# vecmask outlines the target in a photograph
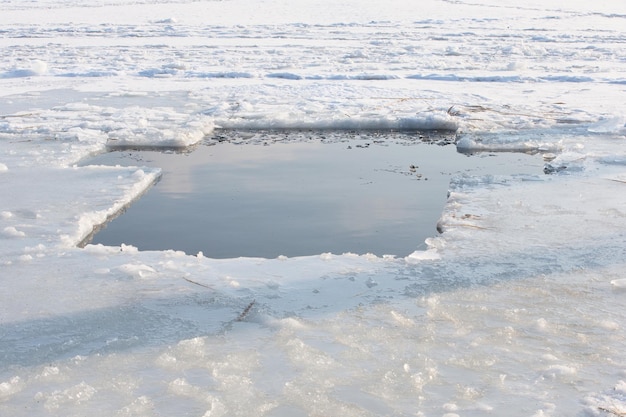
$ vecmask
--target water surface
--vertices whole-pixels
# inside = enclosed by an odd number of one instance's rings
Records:
[[[424,246],[424,239],[437,234],[436,225],[446,200],[450,177],[459,173],[482,174],[540,173],[543,165],[540,157],[522,154],[485,154],[470,156],[456,153],[452,135],[384,132],[229,132],[218,133],[189,152],[134,150],[115,151],[94,158],[89,164],[112,164],[162,167],[163,179],[124,213],[95,235],[92,242],[108,245],[130,244],[144,250],[181,250],[192,255],[201,252],[212,258],[299,256],[331,252],[405,256]]]

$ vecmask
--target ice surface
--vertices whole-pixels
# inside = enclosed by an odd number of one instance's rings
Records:
[[[103,1],[48,0],[36,2],[0,1],[0,280],[0,414],[15,416],[52,415],[192,415],[196,416],[393,415],[576,415],[603,416],[624,414],[626,367],[624,284],[626,236],[626,156],[624,136],[626,61],[623,52],[625,6],[617,2],[503,1],[378,1],[314,2],[275,0],[183,1],[169,0]],[[76,246],[98,225],[134,201],[157,179],[160,171],[143,167],[74,167],[82,159],[115,146],[184,146],[198,141],[215,126],[227,128],[401,129],[440,128],[456,130],[463,150],[531,150],[545,154],[547,175],[532,177],[465,176],[454,179],[440,223],[443,234],[427,241],[428,249],[402,259],[361,254],[325,254],[299,258],[217,260],[173,251],[143,252],[129,246]]]

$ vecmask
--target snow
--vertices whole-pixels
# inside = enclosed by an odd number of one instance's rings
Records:
[[[401,416],[560,415],[608,416],[626,413],[626,315],[624,309],[626,258],[626,58],[623,53],[626,6],[615,2],[561,1],[426,0],[419,3],[401,1],[169,0],[102,1],[48,0],[35,2],[0,0],[0,281],[0,414],[13,416],[142,415],[238,416],[397,415]],[[141,251],[131,246],[81,245],[98,226],[119,214],[158,180],[161,170],[143,167],[78,166],[86,157],[118,147],[188,147],[218,128],[383,129],[444,129],[457,131],[459,151],[533,151],[545,155],[547,176],[455,176],[438,227],[444,232],[407,257],[325,253],[307,257],[212,259],[200,253]]]

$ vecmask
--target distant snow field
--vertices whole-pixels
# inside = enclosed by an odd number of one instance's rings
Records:
[[[626,146],[626,6],[615,2],[560,1],[428,0],[420,2],[239,0],[35,1],[0,0],[0,297],[0,415],[15,416],[331,416],[617,416],[626,415]],[[448,196],[437,226],[443,233],[426,239],[424,248],[405,257],[327,252],[301,257],[215,259],[176,251],[141,251],[132,246],[78,245],[98,227],[140,198],[163,175],[159,167],[80,165],[85,159],[116,147],[187,147],[198,143],[217,129],[432,130],[454,131],[459,151],[532,151],[544,157],[546,175],[457,175],[450,180]]]

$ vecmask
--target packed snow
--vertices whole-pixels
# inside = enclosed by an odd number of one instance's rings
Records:
[[[626,5],[619,2],[472,0],[376,1],[192,0],[50,0],[32,1],[0,0],[0,348],[0,416],[333,416],[626,416],[626,197]],[[460,151],[524,151],[541,153],[546,161],[545,176],[455,176],[438,227],[442,233],[417,244],[409,257],[325,253],[307,257],[214,259],[178,251],[141,251],[131,246],[81,245],[91,233],[146,192],[160,178],[160,169],[141,167],[78,166],[87,157],[118,147],[187,147],[218,129],[435,129],[456,131]]]

